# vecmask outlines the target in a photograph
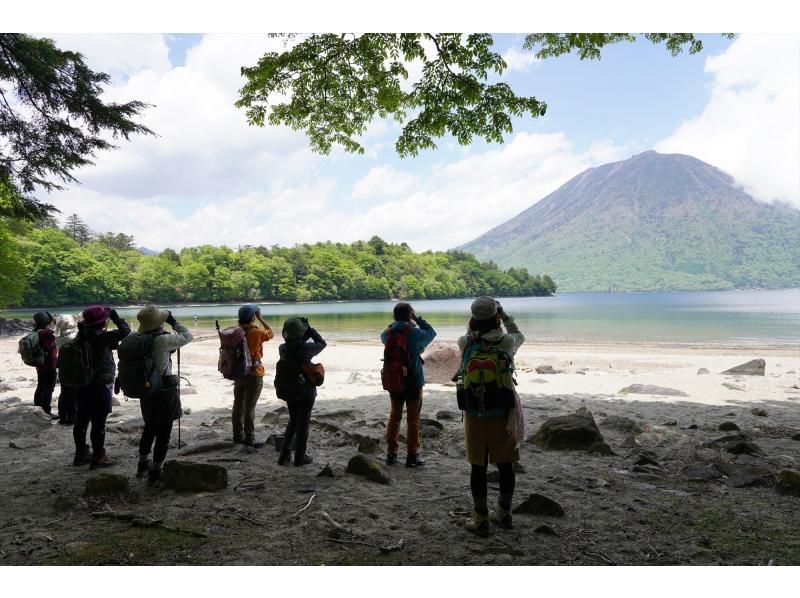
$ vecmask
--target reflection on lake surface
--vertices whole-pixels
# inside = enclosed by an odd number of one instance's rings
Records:
[[[506,311],[515,317],[522,331],[534,340],[582,341],[747,344],[800,344],[800,289],[774,291],[733,291],[715,292],[563,294],[552,297],[533,297],[500,299]],[[278,331],[285,317],[297,314],[306,315],[325,337],[341,341],[373,340],[390,321],[393,301],[337,302],[294,304],[260,304],[265,320]],[[439,340],[452,340],[463,333],[469,317],[470,298],[445,300],[411,301],[417,311],[436,328]],[[222,327],[235,324],[238,305],[203,305],[164,306],[190,325],[211,329],[218,318]],[[133,324],[138,306],[128,306],[117,310]],[[33,310],[15,310],[0,313],[4,317],[31,317]],[[52,312],[77,312],[82,308],[52,308]]]

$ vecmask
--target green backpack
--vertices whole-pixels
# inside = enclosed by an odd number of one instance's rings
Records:
[[[130,398],[148,398],[154,396],[163,389],[163,376],[157,370],[153,354],[153,346],[156,335],[135,333],[129,335],[122,340],[117,350],[119,383],[120,387],[125,395]]]
[[[513,360],[510,355],[496,344],[484,342],[480,340],[469,345],[465,348],[462,360],[461,374],[457,391],[458,406],[462,410],[468,410],[480,413],[501,409],[505,410],[512,409],[515,404],[514,384],[513,373],[514,369]]]
[[[60,385],[70,387],[80,387],[88,385],[94,376],[94,371],[91,352],[89,345],[81,333],[78,336],[65,342],[59,350],[57,362]]]
[[[39,343],[39,337],[38,330],[34,330],[21,338],[18,344],[18,351],[24,363],[30,366],[42,366],[45,362],[45,354]]]

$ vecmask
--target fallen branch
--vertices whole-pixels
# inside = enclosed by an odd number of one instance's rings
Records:
[[[584,554],[588,556],[598,558],[603,561],[609,564],[613,565],[617,565],[618,563],[606,555],[601,551],[599,551],[596,553],[588,551],[584,551]]]
[[[93,517],[110,519],[124,521],[130,521],[133,527],[155,527],[178,533],[188,534],[197,537],[207,538],[209,536],[202,532],[169,526],[164,524],[161,519],[155,519],[147,516],[139,515],[132,511],[99,511],[90,513]]]
[[[224,512],[232,514],[244,520],[255,524],[261,526],[266,526],[267,524],[261,521],[252,518],[244,514],[237,510],[231,509],[222,509],[217,511],[217,514]]]
[[[292,518],[297,516],[308,509],[316,496],[315,492],[310,498],[307,504],[302,508],[291,516]]]
[[[44,526],[41,527],[48,527],[53,524],[68,519],[71,515],[71,513],[65,517],[58,519],[52,520],[42,525]]]
[[[321,514],[322,519],[326,521],[329,525],[335,529],[337,529],[342,530],[343,528],[340,524],[335,521],[329,516],[327,512],[323,511]]]
[[[371,543],[352,540],[343,540],[332,538],[327,538],[328,541],[345,544],[361,545],[376,548],[382,553],[385,554],[398,551],[402,549],[404,542],[401,538],[397,544],[389,546],[383,546]]]
[[[118,520],[131,521],[137,518],[138,516],[135,512],[131,511],[98,511],[90,513],[93,517],[113,519]]]

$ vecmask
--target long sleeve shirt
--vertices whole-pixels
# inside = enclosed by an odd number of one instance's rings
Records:
[[[155,337],[153,343],[153,357],[158,372],[164,375],[172,375],[172,366],[170,357],[172,352],[192,341],[193,337],[188,328],[176,321],[173,332],[169,332],[165,334],[161,334]]]
[[[405,328],[409,328],[407,343],[407,348],[416,379],[420,386],[425,385],[423,367],[421,356],[425,349],[436,336],[436,332],[430,324],[425,320],[418,316],[416,322],[416,327],[413,323],[400,321],[395,321],[385,330],[381,334],[381,342],[386,345],[390,333]]]

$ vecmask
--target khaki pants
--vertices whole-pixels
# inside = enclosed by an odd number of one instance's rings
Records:
[[[406,405],[407,419],[407,432],[406,436],[407,452],[409,456],[417,456],[420,446],[420,417],[422,402],[422,387],[403,393],[390,393],[391,408],[386,432],[387,452],[391,454],[397,454],[399,446],[399,437],[404,405]]]
[[[263,376],[248,375],[234,380],[234,401],[232,414],[233,432],[234,440],[254,441],[255,433],[255,408],[263,388]]]

